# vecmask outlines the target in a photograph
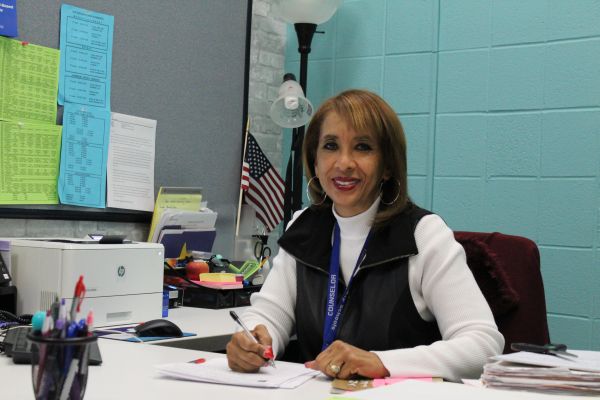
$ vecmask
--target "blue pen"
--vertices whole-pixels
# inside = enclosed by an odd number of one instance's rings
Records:
[[[77,336],[77,334],[78,326],[76,322],[72,321],[71,321],[68,326],[67,329],[67,333],[66,337],[68,338],[72,338]]]
[[[77,337],[82,337],[87,336],[88,332],[88,328],[86,322],[87,321],[83,318],[79,320],[79,321],[77,324]]]
[[[66,375],[72,359],[73,353],[72,346],[66,346],[65,355],[65,360],[63,368],[64,374]],[[72,320],[68,325],[66,332],[66,338],[73,338],[77,336],[78,332],[78,324]]]
[[[78,361],[73,358],[73,350],[72,346],[65,346],[64,361],[62,367],[63,372],[57,391],[61,394],[60,398],[66,398],[72,386],[74,375],[77,369]],[[78,334],[78,324],[74,321],[70,321],[66,330],[66,338],[75,338]]]

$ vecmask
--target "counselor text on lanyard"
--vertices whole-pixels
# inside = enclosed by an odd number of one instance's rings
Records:
[[[340,231],[337,221],[334,226],[334,233],[332,251],[330,259],[328,291],[326,310],[324,322],[323,341],[322,350],[325,350],[336,338],[339,327],[338,323],[343,311],[352,281],[359,266],[365,257],[367,244],[370,237],[370,232],[367,237],[345,290],[339,302],[336,302],[338,287],[338,276],[340,268],[340,248],[341,244]]]

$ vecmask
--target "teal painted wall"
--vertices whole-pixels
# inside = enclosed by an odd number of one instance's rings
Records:
[[[403,123],[408,138],[410,194],[417,203],[439,213],[454,230],[495,231],[528,237],[536,241],[540,249],[552,340],[578,348],[600,350],[600,0],[346,0],[333,18],[318,28],[326,33],[315,37],[309,60],[307,96],[317,105],[329,96],[348,88],[367,88],[380,94],[394,107]],[[295,32],[289,30],[285,70],[298,73],[299,65]],[[289,134],[285,134],[283,149],[289,149]]]

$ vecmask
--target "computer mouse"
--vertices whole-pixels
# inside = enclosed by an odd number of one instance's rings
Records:
[[[182,337],[183,335],[182,331],[177,325],[170,321],[165,319],[155,319],[140,324],[135,327],[134,330],[139,337]]]

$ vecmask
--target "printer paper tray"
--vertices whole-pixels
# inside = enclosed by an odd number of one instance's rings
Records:
[[[153,319],[161,318],[162,314],[162,293],[151,293],[147,294],[142,294],[101,297],[86,297],[82,304],[82,309],[79,318],[85,317],[89,310],[93,310],[94,316],[94,325],[98,327],[103,326],[137,323],[144,322]]]

